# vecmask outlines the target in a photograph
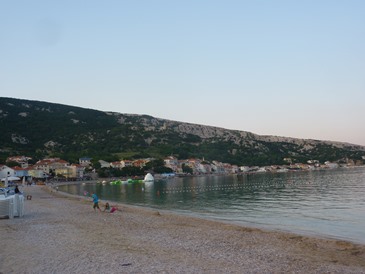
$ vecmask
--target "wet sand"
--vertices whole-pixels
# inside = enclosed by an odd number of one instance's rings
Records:
[[[167,212],[120,204],[119,211],[112,213],[93,212],[91,198],[78,197],[55,191],[45,186],[29,186],[22,189],[26,194],[32,194],[32,200],[25,200],[25,213],[22,218],[0,219],[1,242],[0,255],[0,273],[365,273],[365,246],[343,241],[308,237],[287,233],[266,231],[218,222],[183,216]]]

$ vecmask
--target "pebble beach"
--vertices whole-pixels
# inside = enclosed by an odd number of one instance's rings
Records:
[[[0,219],[1,242],[0,257],[0,274],[13,273],[365,273],[365,246],[340,240],[309,237],[294,234],[256,229],[214,221],[178,215],[167,211],[162,211],[122,204],[117,205],[119,210],[113,213],[95,212],[90,198],[75,196],[59,192],[47,186],[27,186],[20,189],[27,195],[32,195],[32,200],[25,200],[24,216],[11,219]],[[101,206],[107,201],[100,201]]]

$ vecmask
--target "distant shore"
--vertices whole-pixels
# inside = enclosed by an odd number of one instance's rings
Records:
[[[233,173],[210,173],[188,174],[176,174],[173,176],[163,176],[160,174],[155,175],[155,179],[158,180],[166,179],[167,180],[171,178],[178,177],[191,177],[214,176],[225,176],[236,175],[240,176],[244,175],[261,174],[266,174],[264,173],[270,174],[283,173],[298,172],[321,171],[333,171],[341,169],[346,169],[365,168],[365,165],[357,165],[355,166],[341,166],[332,168],[328,167],[319,167],[311,169],[290,169],[284,170],[284,169],[261,171],[263,170],[257,171],[248,171]],[[87,183],[104,182],[102,181],[108,182],[116,180],[127,180],[134,176],[128,177],[117,177],[101,178],[97,178],[89,180],[74,180],[70,181],[64,180],[55,180],[45,181],[49,184],[60,184],[58,185],[66,184],[83,183]],[[143,176],[138,176],[135,178],[143,180]]]
[[[84,197],[79,197],[59,192],[48,186],[26,186],[22,188],[26,195],[32,195],[32,200],[25,200],[25,214],[23,218],[0,219],[0,231],[2,231],[2,247],[0,251],[0,273],[216,273],[365,273],[365,246],[342,241],[299,236],[294,234],[268,231],[178,215],[167,212],[133,206],[118,204],[119,210],[115,213],[93,212],[91,199]]]

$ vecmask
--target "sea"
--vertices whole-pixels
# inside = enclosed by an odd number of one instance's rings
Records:
[[[114,185],[107,182],[102,183],[66,185],[60,186],[58,190],[81,196],[89,196],[91,192],[96,192],[100,199],[139,206],[171,211],[180,214],[208,219],[212,219],[250,227],[279,231],[290,232],[301,235],[335,239],[349,241],[355,243],[365,244],[365,167],[353,167],[322,170],[302,171],[293,171],[282,173],[266,173],[179,177],[169,178],[147,183],[126,183],[118,185]]]

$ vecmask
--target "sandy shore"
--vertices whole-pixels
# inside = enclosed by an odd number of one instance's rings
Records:
[[[119,206],[120,211],[112,214],[93,211],[91,199],[82,198],[51,191],[45,186],[31,186],[22,188],[26,194],[32,194],[32,200],[25,201],[25,214],[23,218],[0,219],[1,242],[0,255],[0,273],[216,273],[365,273],[365,246],[341,241],[311,238],[286,233],[270,232],[217,222],[176,215],[170,213],[124,205]]]

